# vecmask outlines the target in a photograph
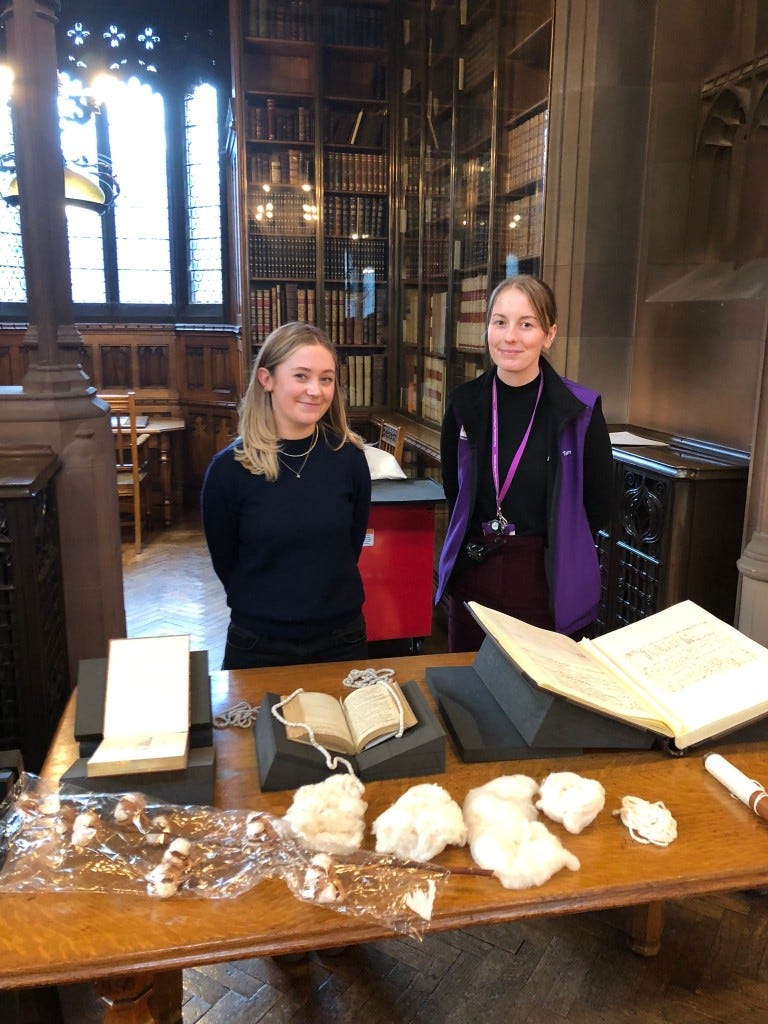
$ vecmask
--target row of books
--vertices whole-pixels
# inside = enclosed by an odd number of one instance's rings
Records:
[[[335,235],[350,235],[354,234],[381,237],[386,237],[386,217],[387,209],[386,198],[377,196],[329,195],[325,197],[324,210],[325,233]]]
[[[455,387],[480,375],[484,370],[484,363],[481,357],[483,353],[479,353],[471,356],[458,353],[452,358],[451,365],[451,386]]]
[[[387,186],[388,167],[386,154],[370,153],[358,151],[352,152],[329,151],[326,155],[326,188],[340,191],[386,192]]]
[[[312,156],[307,152],[297,149],[280,150],[282,151],[248,153],[248,176],[250,184],[276,184],[301,186],[312,181],[314,177]]]
[[[463,64],[463,83],[460,78],[460,88],[467,90],[473,89],[485,78],[492,74],[495,61],[495,54],[497,25],[495,19],[491,19],[470,35],[466,42],[461,60]],[[460,62],[460,76],[462,72]]]
[[[251,214],[249,222],[249,230],[256,234],[299,236],[315,236],[316,208],[311,203],[313,196],[298,190],[292,191],[272,191],[266,194],[257,190],[250,198]]]
[[[403,271],[405,277],[416,278],[418,275],[419,261],[422,261],[423,269],[426,276],[433,278],[447,276],[449,264],[449,242],[447,238],[431,238],[427,237],[422,245],[417,239],[406,238],[403,247]]]
[[[325,237],[325,270],[328,278],[350,281],[361,280],[373,278],[379,282],[387,278],[387,243],[381,239],[357,239]]]
[[[312,108],[304,103],[287,105],[269,96],[264,103],[250,103],[246,108],[246,130],[249,137],[256,140],[272,140],[294,142],[312,142],[314,138],[314,113]]]
[[[255,37],[292,40],[310,40],[313,36],[313,4],[310,0],[259,0],[248,0],[245,13],[246,31],[248,36]]]
[[[421,391],[421,415],[425,418],[437,423],[441,422],[445,411],[446,381],[446,365],[444,360],[435,356],[425,355],[423,366],[423,377]]]
[[[543,177],[548,125],[548,111],[542,111],[509,130],[505,142],[505,169],[502,186],[502,192],[508,192],[534,181],[538,181]]]
[[[301,286],[294,282],[288,282],[265,287],[251,286],[249,310],[252,342],[260,345],[274,329],[286,322],[299,321],[310,323],[316,323],[316,293],[314,288]]]
[[[479,274],[462,279],[459,297],[459,311],[456,326],[455,344],[459,348],[482,351],[485,347],[485,335],[486,303],[488,291],[488,274]]]
[[[386,358],[384,353],[377,353],[361,355],[340,353],[340,371],[341,385],[346,392],[348,405],[354,407],[382,406],[386,404]]]
[[[324,7],[322,13],[322,21],[323,37],[325,41],[336,45],[385,48],[386,42],[385,9],[377,6],[355,6],[346,4]]]
[[[377,148],[387,146],[387,113],[385,109],[360,107],[359,109],[344,107],[342,108],[327,108],[324,138],[325,144],[357,146]]]
[[[510,201],[505,204],[504,220],[501,236],[503,243],[502,251],[515,256],[520,260],[541,256],[543,241],[544,198],[542,190]]]
[[[487,263],[488,256],[489,230],[489,223],[487,215],[471,215],[466,218],[466,224],[463,229],[463,238],[457,239],[456,262],[457,266],[471,267]]]
[[[315,237],[285,237],[263,234],[251,229],[249,221],[248,254],[248,263],[250,277],[263,277],[313,279],[316,275]]]
[[[324,298],[325,326],[330,339],[337,345],[383,345],[386,341],[386,329],[383,302],[378,303],[365,290],[357,289],[330,288],[326,290]]]

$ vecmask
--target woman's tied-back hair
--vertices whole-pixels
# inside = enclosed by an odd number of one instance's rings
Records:
[[[486,317],[486,332],[489,325],[494,305],[498,296],[508,288],[514,288],[524,293],[528,298],[543,330],[548,332],[557,322],[557,310],[555,297],[550,286],[540,279],[532,275],[516,275],[501,281],[495,288],[488,299]]]
[[[290,357],[296,349],[309,345],[322,345],[331,355],[336,372],[336,382],[330,407],[324,414],[318,426],[328,441],[327,426],[340,437],[337,449],[349,442],[362,449],[364,445],[362,439],[350,430],[338,378],[339,368],[336,350],[326,334],[315,325],[302,322],[290,322],[280,326],[270,333],[261,348],[253,368],[247,389],[240,404],[238,431],[240,440],[234,451],[235,459],[255,475],[262,475],[271,482],[278,478],[280,469],[278,460],[279,442],[272,406],[271,393],[266,392],[257,378],[258,369],[264,366],[273,376],[278,367]]]

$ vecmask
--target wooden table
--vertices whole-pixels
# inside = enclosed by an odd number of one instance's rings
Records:
[[[139,431],[150,435],[150,448],[156,449],[158,453],[160,485],[163,510],[163,521],[165,526],[173,525],[173,507],[181,507],[183,500],[183,450],[182,441],[186,423],[182,418],[159,416],[150,416],[147,425]]]
[[[430,930],[437,931],[535,916],[629,907],[631,948],[650,955],[659,947],[663,900],[765,885],[768,880],[768,825],[735,800],[705,772],[699,755],[674,760],[661,752],[601,753],[539,761],[461,764],[449,747],[446,774],[425,779],[387,781],[367,784],[368,824],[414,781],[442,783],[460,803],[469,789],[501,774],[524,772],[540,780],[551,770],[573,770],[602,781],[607,793],[606,809],[580,836],[572,836],[553,823],[550,827],[582,862],[579,872],[561,871],[542,887],[508,892],[493,878],[453,874],[436,904]],[[374,922],[347,916],[293,899],[281,881],[268,880],[235,900],[153,900],[140,896],[97,894],[0,894],[0,988],[49,985],[93,979],[107,1005],[106,1022],[180,1022],[181,968],[242,958],[311,950],[385,938],[389,934]],[[258,808],[282,815],[293,793],[259,793],[252,730],[229,729],[217,732],[216,804],[223,808]],[[265,669],[212,675],[214,710],[221,711],[244,699],[257,705],[265,691],[288,692],[297,685],[340,692],[340,682],[352,665],[334,664],[305,668]],[[636,844],[612,812],[628,794],[665,802],[677,819],[679,839],[666,849]],[[77,755],[73,735],[74,703],[69,702],[43,772],[56,779]],[[426,666],[470,663],[470,655],[434,655],[372,662],[395,667],[398,681],[422,680]],[[768,752],[761,746],[720,745],[719,749],[752,778],[768,780]],[[469,865],[467,849],[450,849],[436,860],[444,865]]]

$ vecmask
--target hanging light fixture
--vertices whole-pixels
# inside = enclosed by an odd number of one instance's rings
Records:
[[[85,158],[80,158],[64,166],[65,205],[90,210],[102,215],[113,205],[119,193],[119,185],[112,171],[111,162],[102,157],[90,162]],[[8,205],[15,206],[19,205],[19,181],[15,173],[1,197]],[[15,172],[15,159],[12,153],[0,157],[0,169]]]

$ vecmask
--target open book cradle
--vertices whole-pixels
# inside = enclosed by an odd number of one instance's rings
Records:
[[[527,759],[569,753],[580,753],[587,749],[648,749],[655,743],[655,735],[575,705],[556,695],[539,689],[515,668],[490,637],[486,637],[471,666],[426,668],[427,682],[460,755],[465,762]]]
[[[675,756],[717,743],[718,737],[682,752],[669,740],[650,731],[624,723],[572,703],[562,697],[540,689],[518,670],[490,637],[486,637],[471,666],[426,668],[426,680],[461,758],[466,762],[527,759],[566,754],[578,754],[588,749],[648,749],[656,745]],[[768,717],[722,736],[724,742],[768,741]]]

